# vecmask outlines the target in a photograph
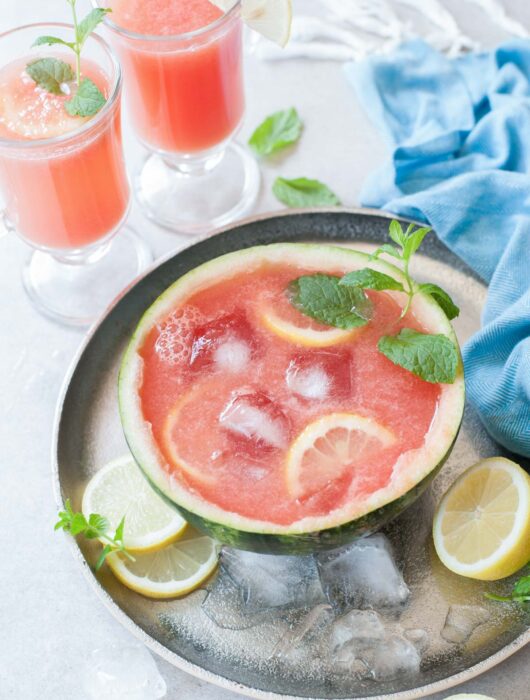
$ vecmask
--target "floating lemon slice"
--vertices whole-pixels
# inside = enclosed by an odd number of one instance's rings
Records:
[[[265,309],[261,315],[261,320],[264,326],[277,336],[291,343],[307,347],[323,348],[338,344],[346,341],[361,329],[344,330],[336,328],[317,328],[310,325],[304,326],[297,325],[292,321],[282,318],[276,314],[270,309]]]
[[[161,599],[181,596],[189,593],[195,589],[213,573],[218,564],[218,545],[214,540],[188,527],[180,540],[156,552],[135,555],[135,562],[118,553],[113,553],[108,556],[106,561],[114,574],[125,586],[148,597]]]
[[[107,464],[95,474],[86,488],[82,503],[82,511],[87,519],[91,513],[97,513],[108,519],[112,532],[116,529],[123,516],[125,516],[124,537],[124,546],[132,552],[145,552],[157,550],[178,539],[186,528],[186,521],[154,491],[130,455],[126,455]]]
[[[327,484],[340,478],[351,465],[374,451],[388,447],[396,441],[392,432],[372,419],[357,414],[333,413],[318,419],[306,427],[293,443],[288,452],[286,468],[286,483],[289,494],[294,498],[299,498],[324,488]]]
[[[241,17],[249,27],[268,39],[283,47],[287,44],[290,36],[292,19],[292,5],[291,0],[241,0]],[[225,12],[229,11],[235,4],[236,0],[209,0],[216,6]]]
[[[530,477],[518,464],[501,457],[483,460],[469,469],[457,479],[445,495],[440,503],[434,519],[433,530],[434,543],[438,555],[447,568],[460,575],[481,580],[496,580],[512,575],[530,560]]]

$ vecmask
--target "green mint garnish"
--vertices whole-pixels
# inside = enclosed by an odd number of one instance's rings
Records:
[[[359,287],[363,289],[384,290],[389,290],[404,291],[403,285],[396,279],[386,274],[370,268],[364,268],[347,274],[341,279],[340,284],[348,286]]]
[[[88,520],[85,517],[82,512],[73,512],[69,498],[65,503],[65,510],[58,513],[59,519],[55,525],[54,530],[61,529],[69,533],[73,536],[82,535],[87,539],[102,539],[106,543],[97,561],[95,568],[97,571],[102,566],[108,554],[112,552],[120,552],[132,561],[134,561],[134,557],[125,549],[123,542],[123,535],[125,518],[122,518],[113,536],[109,534],[110,525],[107,519],[103,516],[94,513],[90,514]]]
[[[526,575],[517,580],[513,586],[512,591],[508,596],[501,596],[490,593],[484,593],[485,597],[491,600],[502,602],[515,602],[521,604],[526,609],[530,611],[530,575]]]
[[[63,94],[62,86],[73,80],[74,76],[73,70],[69,64],[55,58],[43,58],[32,62],[26,66],[26,71],[31,78],[35,81],[35,83],[49,92],[56,95]]]
[[[458,308],[449,295],[439,286],[431,283],[420,284],[420,290],[425,293],[429,294],[438,304],[442,309],[449,320],[456,318],[460,312],[459,306]]]
[[[339,199],[326,185],[319,181],[305,178],[286,179],[281,177],[277,177],[273,185],[273,192],[277,199],[288,207],[295,208],[302,208],[324,206],[335,206],[341,203]]]
[[[68,42],[60,38],[48,35],[38,37],[32,46],[53,45],[62,45],[71,49],[75,55],[75,78],[77,86],[77,95],[72,99],[65,103],[65,108],[70,115],[83,117],[92,116],[105,104],[105,97],[93,82],[87,78],[81,79],[81,53],[87,38],[112,9],[106,8],[97,8],[92,10],[82,21],[78,23],[76,8],[76,0],[66,0],[71,7],[74,27],[74,42]],[[74,79],[74,74],[71,67],[65,62],[52,58],[44,58],[31,63],[26,67],[26,71],[37,84],[54,94],[63,94],[61,84],[68,83]],[[69,77],[61,80],[57,74],[59,64],[65,76],[67,69]],[[49,64],[48,68],[44,65],[44,61]],[[53,68],[53,74],[49,73]]]
[[[458,352],[453,342],[446,336],[442,334],[437,335],[425,334],[409,328],[404,328],[395,336],[382,336],[378,342],[378,350],[395,364],[404,368],[425,381],[432,383],[451,383],[455,381],[458,364]]]
[[[295,108],[290,109],[277,112],[267,117],[256,129],[250,138],[248,143],[258,156],[267,156],[284,148],[294,143],[300,138],[303,124]]]
[[[341,286],[339,277],[322,274],[300,276],[288,286],[292,304],[306,315],[324,324],[347,330],[365,325],[371,317],[372,309],[372,304],[363,291],[356,287]]]
[[[106,101],[105,97],[93,81],[87,78],[83,78],[75,95],[71,100],[65,102],[65,110],[72,116],[80,116],[85,117],[94,115],[99,111]]]

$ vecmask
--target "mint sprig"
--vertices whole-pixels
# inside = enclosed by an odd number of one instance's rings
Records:
[[[419,291],[432,297],[439,305],[450,320],[458,315],[459,310],[447,293],[437,285],[428,283],[418,285],[411,277],[409,271],[410,261],[431,229],[427,227],[416,228],[412,223],[405,232],[398,221],[393,220],[389,227],[389,234],[395,245],[385,244],[378,248],[370,258],[375,260],[385,253],[403,264],[403,281],[396,279],[390,275],[371,268],[364,268],[346,274],[341,278],[320,274],[304,276],[295,281],[297,292],[291,299],[292,304],[303,313],[325,324],[341,328],[362,326],[370,320],[372,309],[371,303],[364,290],[368,289],[377,291],[392,290],[407,294],[407,301],[400,315],[400,320],[408,313],[413,297]],[[382,336],[378,342],[378,350],[395,364],[411,372],[425,381],[433,383],[451,383],[455,382],[459,361],[458,349],[450,338],[443,334],[432,334],[422,333],[412,328],[402,328],[398,334]],[[346,326],[346,322],[356,324]]]
[[[488,592],[484,594],[486,598],[494,601],[503,602],[513,602],[518,603],[530,611],[530,575],[525,575],[516,581],[513,586],[511,593],[506,596],[502,596],[494,594]]]
[[[295,208],[301,208],[325,206],[334,206],[342,204],[336,194],[325,184],[317,180],[300,177],[302,178],[289,179],[277,177],[273,184],[272,190],[277,199],[288,207]]]
[[[330,275],[316,274],[302,276],[290,283],[288,291],[293,305],[306,315],[324,324],[348,330],[365,325],[371,317],[372,311],[372,304],[364,292],[356,287],[349,287],[339,286],[340,278]]]
[[[68,498],[65,503],[65,510],[58,513],[59,518],[54,527],[55,531],[61,529],[69,533],[73,536],[83,535],[87,539],[98,539],[102,540],[106,543],[99,557],[95,566],[96,571],[100,569],[108,555],[112,552],[120,552],[132,561],[135,561],[134,557],[128,552],[123,543],[123,535],[125,520],[124,516],[115,531],[113,537],[109,533],[110,525],[108,520],[103,516],[94,513],[90,514],[88,520],[85,517],[82,512],[74,512],[71,506],[71,502]]]
[[[270,155],[296,142],[301,136],[303,124],[295,108],[276,112],[267,117],[256,129],[251,136],[248,143],[258,156],[263,157]]]
[[[72,116],[88,117],[97,113],[106,102],[104,95],[92,80],[81,76],[81,53],[88,37],[103,20],[106,14],[112,11],[108,8],[97,8],[92,10],[80,23],[77,18],[76,0],[66,0],[71,7],[74,27],[74,41],[69,42],[55,36],[45,35],[38,37],[32,46],[53,45],[62,45],[72,50],[75,55],[75,79],[77,87],[77,91],[73,98],[65,102],[65,109]],[[26,68],[28,75],[41,87],[53,94],[69,94],[70,90],[64,90],[62,86],[74,80],[74,74],[71,67],[65,62],[55,58],[44,58],[30,63]]]
[[[425,381],[432,383],[453,383],[455,378],[458,364],[458,352],[453,342],[446,336],[442,334],[435,335],[422,333],[410,328],[404,328],[395,336],[382,336],[378,342],[378,350],[395,364],[404,368]]]

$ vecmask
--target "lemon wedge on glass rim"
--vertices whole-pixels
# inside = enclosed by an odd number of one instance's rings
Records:
[[[291,0],[241,0],[241,17],[248,26],[266,38],[283,47],[287,44],[290,36],[292,19],[292,7]],[[228,11],[236,4],[237,0],[209,0],[213,4],[224,12]]]
[[[519,465],[503,457],[494,457],[483,460],[463,473],[450,488],[440,502],[433,523],[433,538],[437,553],[443,564],[453,572],[466,577],[481,580],[496,580],[512,575],[530,560],[530,477]]]

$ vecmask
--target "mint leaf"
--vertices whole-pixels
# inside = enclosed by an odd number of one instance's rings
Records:
[[[521,578],[516,582],[514,586],[512,595],[521,598],[530,600],[530,576],[526,576]]]
[[[392,240],[399,246],[403,248],[405,243],[406,237],[405,239],[406,234],[404,233],[400,222],[396,220],[392,220],[389,225],[389,235]]]
[[[391,290],[404,291],[403,284],[389,275],[369,268],[365,268],[347,274],[340,280],[340,285],[353,286],[359,287],[364,289],[385,290]]]
[[[419,228],[414,231],[412,230],[414,225],[411,223],[407,232],[403,249],[403,256],[405,260],[409,260],[416,251],[417,251],[426,235],[432,230],[430,227],[423,227]]]
[[[85,117],[94,115],[102,108],[106,101],[104,96],[94,82],[88,78],[84,78],[81,83],[74,97],[65,103],[65,110],[72,116],[78,116]]]
[[[70,42],[67,42],[57,37],[45,35],[39,37],[33,42],[32,47],[44,45],[54,45],[58,44],[66,46],[74,50],[74,44]]]
[[[78,42],[82,45],[91,32],[102,22],[106,14],[113,11],[109,8],[95,8],[78,24],[77,32]]]
[[[82,513],[75,513],[72,518],[69,525],[69,530],[74,536],[83,532],[87,529],[87,522],[85,518]]]
[[[258,126],[249,139],[249,144],[258,156],[267,156],[286,147],[291,144],[296,142],[300,137],[303,125],[295,108],[290,109],[277,112],[269,116]]]
[[[357,287],[340,286],[338,277],[322,274],[300,276],[290,284],[291,302],[296,308],[306,315],[324,324],[347,330],[365,325],[371,317],[372,309],[372,304],[361,289]]]
[[[460,311],[459,307],[455,304],[447,292],[437,285],[430,283],[420,284],[420,290],[430,295],[438,304],[442,309],[449,320],[456,318],[459,315]]]
[[[109,521],[105,517],[98,514],[93,513],[89,515],[88,523],[88,527],[85,533],[85,537],[89,539],[93,539],[101,536],[108,530],[109,526]]]
[[[379,351],[395,364],[406,369],[427,382],[434,383],[451,383],[455,381],[458,362],[458,352],[453,342],[443,334],[435,335],[421,333],[409,328],[403,328],[397,336],[383,336],[379,339],[378,346]]]
[[[98,571],[104,563],[106,558],[111,551],[113,551],[111,546],[110,545],[106,545],[101,552],[95,566],[95,570]]]
[[[32,62],[26,66],[26,71],[31,78],[41,87],[53,94],[63,94],[62,85],[73,80],[74,76],[73,70],[69,64],[56,58],[43,58]]]
[[[125,515],[121,520],[117,527],[115,532],[114,539],[118,542],[124,543],[123,542],[123,537],[125,521]]]
[[[398,259],[402,261],[402,257],[400,251],[395,247],[389,244],[384,244],[371,254],[369,259],[374,260],[378,259],[382,254],[386,254]]]
[[[273,192],[277,199],[288,207],[297,208],[340,205],[340,201],[336,195],[324,184],[319,181],[305,178],[286,179],[281,177],[277,177],[273,185]]]

